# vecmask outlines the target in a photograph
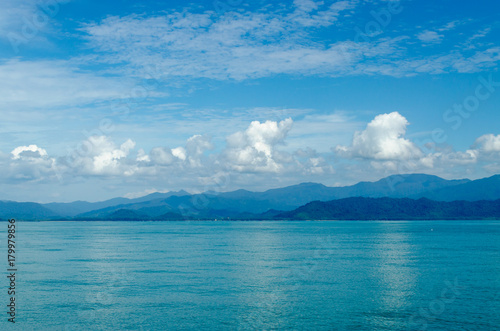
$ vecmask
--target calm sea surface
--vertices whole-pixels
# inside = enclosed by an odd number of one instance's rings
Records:
[[[0,242],[3,256],[0,300],[3,310],[0,329],[13,330],[249,330],[255,329],[278,330],[500,330],[500,221],[370,222],[26,222],[17,221],[16,325],[7,322],[8,285],[6,241],[7,223],[0,223]]]

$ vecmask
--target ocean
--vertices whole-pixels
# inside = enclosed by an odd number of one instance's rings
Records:
[[[4,308],[0,324],[1,330],[322,330],[498,330],[500,325],[500,221],[333,221],[287,222],[283,221],[241,222],[220,221],[152,222],[16,222],[16,323],[8,322],[8,278],[2,276],[0,302]],[[3,274],[7,276],[7,223],[0,223],[0,244],[4,255]]]

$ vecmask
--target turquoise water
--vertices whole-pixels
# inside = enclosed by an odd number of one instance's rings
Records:
[[[281,330],[498,330],[500,322],[500,222],[470,221],[428,222],[48,222],[17,222],[17,322],[13,328],[5,313],[0,322],[0,329],[33,330],[160,330],[169,329],[250,330],[254,329]],[[7,223],[0,223],[1,250],[7,255],[5,245]],[[2,276],[0,300],[7,304],[7,278]]]

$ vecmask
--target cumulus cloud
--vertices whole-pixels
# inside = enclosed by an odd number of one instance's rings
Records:
[[[187,140],[185,148],[185,153],[187,154],[187,158],[189,162],[191,167],[201,167],[204,160],[204,155],[205,151],[213,150],[214,146],[211,141],[211,137],[200,135],[194,135]]]
[[[150,166],[158,165],[163,166],[170,166],[175,164],[193,168],[200,167],[202,166],[202,160],[204,157],[204,151],[213,149],[210,137],[199,135],[195,135],[189,138],[188,138],[184,147],[181,146],[173,148],[165,147],[156,147],[152,149],[149,155],[146,155],[144,151],[140,150],[138,154],[137,160],[141,161],[148,162]]]
[[[34,159],[43,158],[47,156],[48,155],[45,149],[41,148],[36,145],[30,145],[28,146],[20,146],[15,148],[11,153],[14,160],[21,159]]]
[[[42,180],[49,177],[55,177],[59,176],[59,170],[56,165],[56,160],[50,157],[45,149],[34,144],[26,146],[19,146],[11,151],[11,158],[12,162],[10,163],[9,176],[15,179],[30,180]]]
[[[139,162],[150,162],[151,160],[149,155],[141,148],[138,152],[136,157],[136,161]]]
[[[185,154],[183,153],[181,148],[171,149],[167,147],[156,147],[151,150],[150,155],[147,159],[151,161],[151,164],[164,166],[171,165],[175,162],[182,161],[185,159]]]
[[[299,166],[304,174],[319,175],[332,174],[336,172],[335,171],[332,165],[328,163],[324,157],[320,155],[317,151],[309,147],[305,149],[301,149],[297,150],[294,154]]]
[[[500,152],[500,135],[487,134],[478,138],[475,142],[473,146],[474,147],[480,151],[486,153],[496,153]]]
[[[135,142],[129,139],[118,146],[107,136],[92,136],[83,142],[80,149],[74,151],[72,155],[67,159],[63,161],[68,168],[80,175],[105,175],[118,176],[122,175],[129,176],[134,173],[134,166],[129,162],[128,157],[131,151],[135,146]]]
[[[101,139],[95,143],[99,144],[101,150],[98,154],[93,157],[93,171],[97,173],[103,173],[109,171],[113,171],[118,168],[120,159],[127,157],[129,153],[129,151],[135,147],[135,143],[129,139],[125,142],[118,148],[114,148],[114,146],[103,139]]]
[[[500,135],[487,134],[479,137],[471,147],[464,151],[456,151],[451,148],[437,148],[433,152],[425,153],[414,143],[405,137],[408,120],[397,112],[376,116],[367,126],[365,130],[355,132],[350,146],[338,146],[334,149],[337,155],[344,158],[361,161],[360,166],[368,166],[384,175],[396,173],[404,173],[429,172],[441,175],[451,172],[453,168],[464,172],[469,167],[479,164],[490,163],[482,168],[489,169],[496,168],[491,165],[500,160]]]
[[[431,155],[434,159],[438,159],[444,165],[465,165],[477,163],[479,154],[477,150],[469,149],[464,152],[459,151],[455,152],[445,153],[436,153]]]
[[[393,174],[425,172],[448,177],[454,174],[462,175],[473,167],[481,166],[485,171],[498,172],[500,161],[500,135],[487,134],[477,138],[472,146],[464,151],[454,151],[451,146],[438,148],[431,152],[425,153],[405,137],[408,120],[397,112],[377,115],[362,131],[355,132],[350,146],[336,146],[336,155],[347,159],[336,162],[333,154],[319,152],[309,147],[299,148],[285,144],[294,123],[291,118],[280,121],[253,121],[245,129],[226,136],[226,147],[216,149],[209,136],[193,135],[181,146],[174,147],[160,146],[152,148],[148,153],[142,148],[134,152],[136,143],[130,138],[117,143],[107,136],[91,136],[69,157],[56,159],[50,156],[46,149],[37,145],[25,145],[16,147],[7,155],[0,154],[0,165],[7,170],[4,175],[15,183],[53,180],[61,175],[70,179],[81,176],[94,180],[102,179],[137,183],[137,192],[144,190],[144,186],[174,189],[191,188],[202,191],[213,186],[226,190],[244,187],[257,189],[269,186],[269,182],[279,186],[295,184],[302,181],[320,181],[326,183],[354,174],[357,181],[363,178],[370,180]],[[223,181],[217,177],[223,175]]]
[[[388,114],[382,114],[375,117],[367,126],[365,130],[355,132],[351,146],[336,146],[335,151],[341,156],[351,158],[360,158],[378,160],[406,160],[420,158],[423,156],[422,151],[412,142],[404,137],[408,123],[407,119],[397,112],[393,112]]]
[[[138,178],[142,176],[151,177],[157,176],[164,177],[178,174],[180,179],[186,175],[186,171],[210,166],[204,155],[205,151],[213,148],[210,138],[202,135],[194,135],[186,141],[186,145],[173,148],[162,146],[152,148],[148,154],[142,147],[134,154],[136,144],[131,138],[118,145],[108,136],[91,136],[67,155],[58,159],[58,168],[66,174],[83,176],[118,177],[131,177]],[[16,155],[20,153],[27,153],[18,148]],[[34,147],[29,150],[39,150]]]
[[[267,121],[263,123],[254,120],[245,131],[240,131],[230,135],[227,139],[227,147],[225,153],[226,160],[229,167],[237,171],[274,172],[278,172],[283,169],[282,162],[286,162],[287,158],[286,154],[275,150],[276,145],[283,144],[285,138],[292,126],[293,122],[291,118],[279,122],[273,121]]]

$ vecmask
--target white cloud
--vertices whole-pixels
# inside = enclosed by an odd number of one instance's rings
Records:
[[[34,144],[26,146],[21,146],[17,147],[11,151],[11,160],[8,164],[9,166],[7,169],[10,179],[18,180],[39,181],[49,178],[54,178],[60,176],[59,170],[56,165],[56,159],[49,157],[49,156],[45,149]]]
[[[363,173],[369,172],[373,178],[399,173],[425,172],[439,175],[464,172],[478,164],[488,171],[494,170],[499,162],[500,148],[500,135],[487,134],[479,137],[471,148],[465,151],[441,150],[425,154],[405,136],[408,120],[397,112],[377,115],[362,131],[355,132],[350,146],[336,146],[336,155],[348,159],[336,162],[330,153],[319,153],[306,145],[298,149],[284,150],[294,123],[291,118],[280,121],[253,121],[244,129],[227,136],[225,149],[215,147],[208,136],[194,135],[185,141],[185,145],[172,148],[163,146],[152,148],[148,154],[141,148],[134,154],[135,142],[131,139],[124,139],[120,145],[105,136],[93,136],[84,141],[79,149],[68,158],[51,158],[45,149],[36,145],[18,146],[7,156],[0,156],[0,163],[12,181],[25,182],[55,180],[61,177],[73,181],[82,176],[89,180],[96,178],[121,180],[137,184],[138,192],[144,189],[138,184],[143,183],[153,187],[159,182],[168,185],[168,189],[195,188],[205,191],[213,175],[222,173],[231,180],[223,185],[225,190],[243,185],[268,187],[271,182],[276,186],[292,184],[303,181],[320,180],[330,184],[349,173],[354,173],[362,179]],[[339,115],[325,116],[321,119],[335,126],[337,122],[346,123],[353,120]],[[335,173],[340,175],[332,177]]]
[[[165,147],[156,147],[151,150],[148,160],[149,159],[152,163],[152,164],[165,166],[173,164],[174,162],[180,160],[174,156],[172,151],[173,150]]]
[[[182,147],[178,147],[171,150],[173,156],[183,161],[187,160],[186,159],[186,150]]]
[[[143,150],[140,150],[137,159],[140,161],[149,162],[149,166],[170,166],[176,164],[182,168],[189,167],[194,168],[203,166],[203,155],[205,151],[213,149],[213,146],[209,137],[200,135],[194,135],[186,141],[185,147],[180,146],[175,148],[161,147],[156,147],[151,150],[150,155],[146,155]]]
[[[131,176],[135,171],[134,165],[129,162],[128,157],[131,151],[135,146],[135,142],[129,139],[118,146],[108,137],[104,136],[92,136],[83,142],[80,149],[76,150],[67,158],[61,160],[61,163],[77,175],[122,176]]]
[[[281,161],[287,162],[287,157],[285,153],[281,153],[275,150],[276,145],[284,143],[284,139],[291,128],[293,123],[292,118],[287,119],[279,122],[271,121],[267,121],[263,123],[256,121],[252,122],[246,130],[237,132],[231,135],[227,139],[227,147],[225,151],[225,156],[228,168],[243,172],[277,172],[281,171],[283,167]]]
[[[338,154],[344,157],[353,158],[361,158],[377,160],[406,160],[419,158],[423,156],[422,151],[413,143],[404,137],[408,123],[405,117],[396,112],[386,114],[378,115],[367,125],[366,129],[360,132],[355,132],[351,146],[337,146],[335,149]]]
[[[137,154],[136,161],[139,162],[150,162],[151,160],[149,155],[141,148],[138,152]]]
[[[485,153],[499,153],[500,151],[500,135],[487,134],[478,138],[475,142],[473,146],[474,147],[479,151]]]
[[[317,153],[317,151],[309,147],[305,149],[300,149],[295,152],[294,155],[298,162],[299,167],[303,173],[307,174],[316,175],[322,175],[331,174],[335,173],[333,166],[326,161],[324,157]]]
[[[11,153],[14,160],[20,159],[24,159],[29,158],[29,159],[40,158],[46,157],[48,155],[45,149],[41,148],[36,145],[30,145],[28,146],[20,146],[15,148]]]
[[[211,137],[200,135],[194,135],[188,139],[186,143],[185,152],[188,156],[188,160],[191,167],[202,167],[205,162],[204,155],[205,151],[213,150],[214,146],[211,141]]]
[[[443,165],[449,164],[450,165],[457,164],[461,165],[474,164],[478,161],[478,153],[475,149],[470,149],[463,152],[459,151],[457,152],[453,152],[445,154],[438,153],[435,158],[440,157]]]
[[[94,139],[92,138],[88,139],[96,146],[99,146],[100,151],[93,158],[93,166],[92,171],[98,174],[109,172],[114,173],[116,169],[118,169],[119,164],[119,160],[128,156],[130,150],[135,147],[135,143],[130,139],[125,142],[118,148],[114,148],[114,146],[106,141],[104,137],[99,137]]]
[[[441,42],[441,41],[444,36],[445,35],[441,35],[434,31],[425,30],[417,35],[417,38],[421,41],[425,43],[437,43]]]
[[[210,138],[205,136],[199,135],[194,135],[188,139],[186,144],[186,148],[190,155],[195,156],[199,156],[203,154],[205,150],[210,150],[214,147],[212,143]]]
[[[454,173],[461,177],[465,173],[469,173],[477,165],[482,165],[484,169],[491,171],[496,168],[495,164],[500,163],[500,135],[487,134],[478,138],[470,148],[464,151],[456,151],[451,148],[438,148],[429,153],[425,153],[414,143],[405,137],[408,120],[396,112],[376,116],[367,126],[365,130],[355,132],[350,146],[339,145],[334,149],[337,155],[351,160],[352,169],[366,169],[368,165],[382,176],[405,173],[431,173],[448,178]],[[349,169],[344,166],[343,168],[336,167],[337,172]]]

